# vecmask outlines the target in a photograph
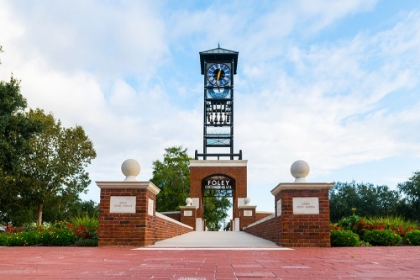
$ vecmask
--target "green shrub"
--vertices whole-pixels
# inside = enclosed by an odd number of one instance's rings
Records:
[[[393,231],[389,229],[382,230],[378,230],[374,229],[375,230],[368,231],[364,234],[363,239],[363,240],[368,242],[373,245],[388,246],[394,246],[400,244],[402,241],[402,237]]]
[[[359,224],[362,218],[356,215],[351,215],[353,216],[345,217],[341,218],[337,223],[338,224],[336,225],[345,230],[350,230],[354,231],[354,226],[357,224]]]
[[[43,243],[43,233],[39,231],[30,231],[26,232],[21,232],[10,235],[7,245],[12,246],[29,246],[41,244]]]
[[[87,216],[81,216],[72,218],[70,221],[74,226],[79,226],[83,225],[87,228],[91,228],[96,230],[99,226],[99,219],[94,217],[90,217],[86,215]]]
[[[87,246],[91,247],[98,246],[98,240],[97,238],[95,239],[80,239],[75,242],[75,245],[78,246]]]
[[[350,230],[332,230],[331,233],[331,246],[336,247],[346,247],[359,246],[360,244],[360,239],[358,235]]]
[[[63,228],[65,229],[53,229],[46,231],[44,231],[43,242],[44,240],[44,245],[49,246],[66,246],[74,244],[77,239],[77,237],[75,233],[71,230],[67,228]]]
[[[420,230],[414,230],[410,232],[407,232],[405,235],[406,241],[407,239],[408,244],[413,245],[420,245]]]
[[[7,246],[8,244],[9,235],[5,233],[0,233],[0,246]]]
[[[54,221],[54,224],[53,222],[51,228],[62,229],[66,229],[70,226],[68,225],[72,226],[66,221]]]

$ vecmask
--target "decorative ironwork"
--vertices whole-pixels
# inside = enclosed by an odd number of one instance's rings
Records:
[[[232,109],[231,102],[221,101],[207,101],[206,104],[206,114],[207,118],[205,122],[207,124],[213,125],[215,126],[227,124],[230,124],[231,122]]]

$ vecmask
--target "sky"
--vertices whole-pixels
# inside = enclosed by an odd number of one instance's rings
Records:
[[[416,0],[394,1],[361,0],[345,1],[310,0],[290,1],[142,1],[78,0],[72,1],[0,0],[0,43],[4,51],[0,56],[0,80],[8,81],[12,75],[21,81],[21,93],[27,99],[29,108],[39,108],[51,113],[67,127],[82,126],[94,144],[98,156],[87,169],[92,181],[88,193],[81,199],[99,201],[99,190],[94,181],[119,181],[124,179],[121,169],[122,161],[135,158],[141,165],[140,181],[147,181],[152,177],[153,161],[162,160],[165,148],[176,146],[187,148],[189,156],[194,157],[194,150],[202,152],[203,98],[203,77],[200,73],[199,52],[220,47],[240,52],[235,80],[235,153],[242,149],[243,159],[248,160],[248,196],[259,211],[274,211],[274,199],[270,192],[279,182],[293,182],[289,167],[296,160],[307,160],[311,170],[306,180],[310,182],[359,182],[386,185],[394,189],[420,169],[420,2]]]

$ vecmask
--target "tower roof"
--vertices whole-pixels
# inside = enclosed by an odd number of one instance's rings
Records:
[[[201,73],[203,76],[205,71],[204,66],[204,61],[234,61],[234,66],[233,73],[236,74],[237,72],[237,68],[238,58],[239,52],[234,51],[226,49],[220,48],[220,44],[218,48],[212,49],[205,51],[199,52],[200,55]]]

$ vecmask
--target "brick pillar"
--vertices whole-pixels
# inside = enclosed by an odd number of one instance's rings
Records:
[[[279,224],[280,233],[279,234],[280,240],[279,245],[289,247],[330,247],[330,232],[329,225],[330,221],[329,200],[328,192],[334,185],[334,183],[308,183],[281,183],[271,191],[275,198],[276,218]]]
[[[96,182],[101,191],[100,198],[100,214],[99,219],[98,242],[99,246],[145,246],[152,245],[152,241],[148,240],[147,236],[148,224],[148,216],[155,216],[156,202],[156,195],[161,191],[152,182],[125,181],[123,182]]]
[[[180,222],[187,225],[191,226],[195,231],[196,229],[196,225],[197,211],[197,207],[195,206],[180,206],[181,214]]]
[[[256,220],[256,206],[245,205],[243,206],[239,206],[238,209],[239,207],[240,226],[240,230],[241,230],[245,227],[255,222]]]

